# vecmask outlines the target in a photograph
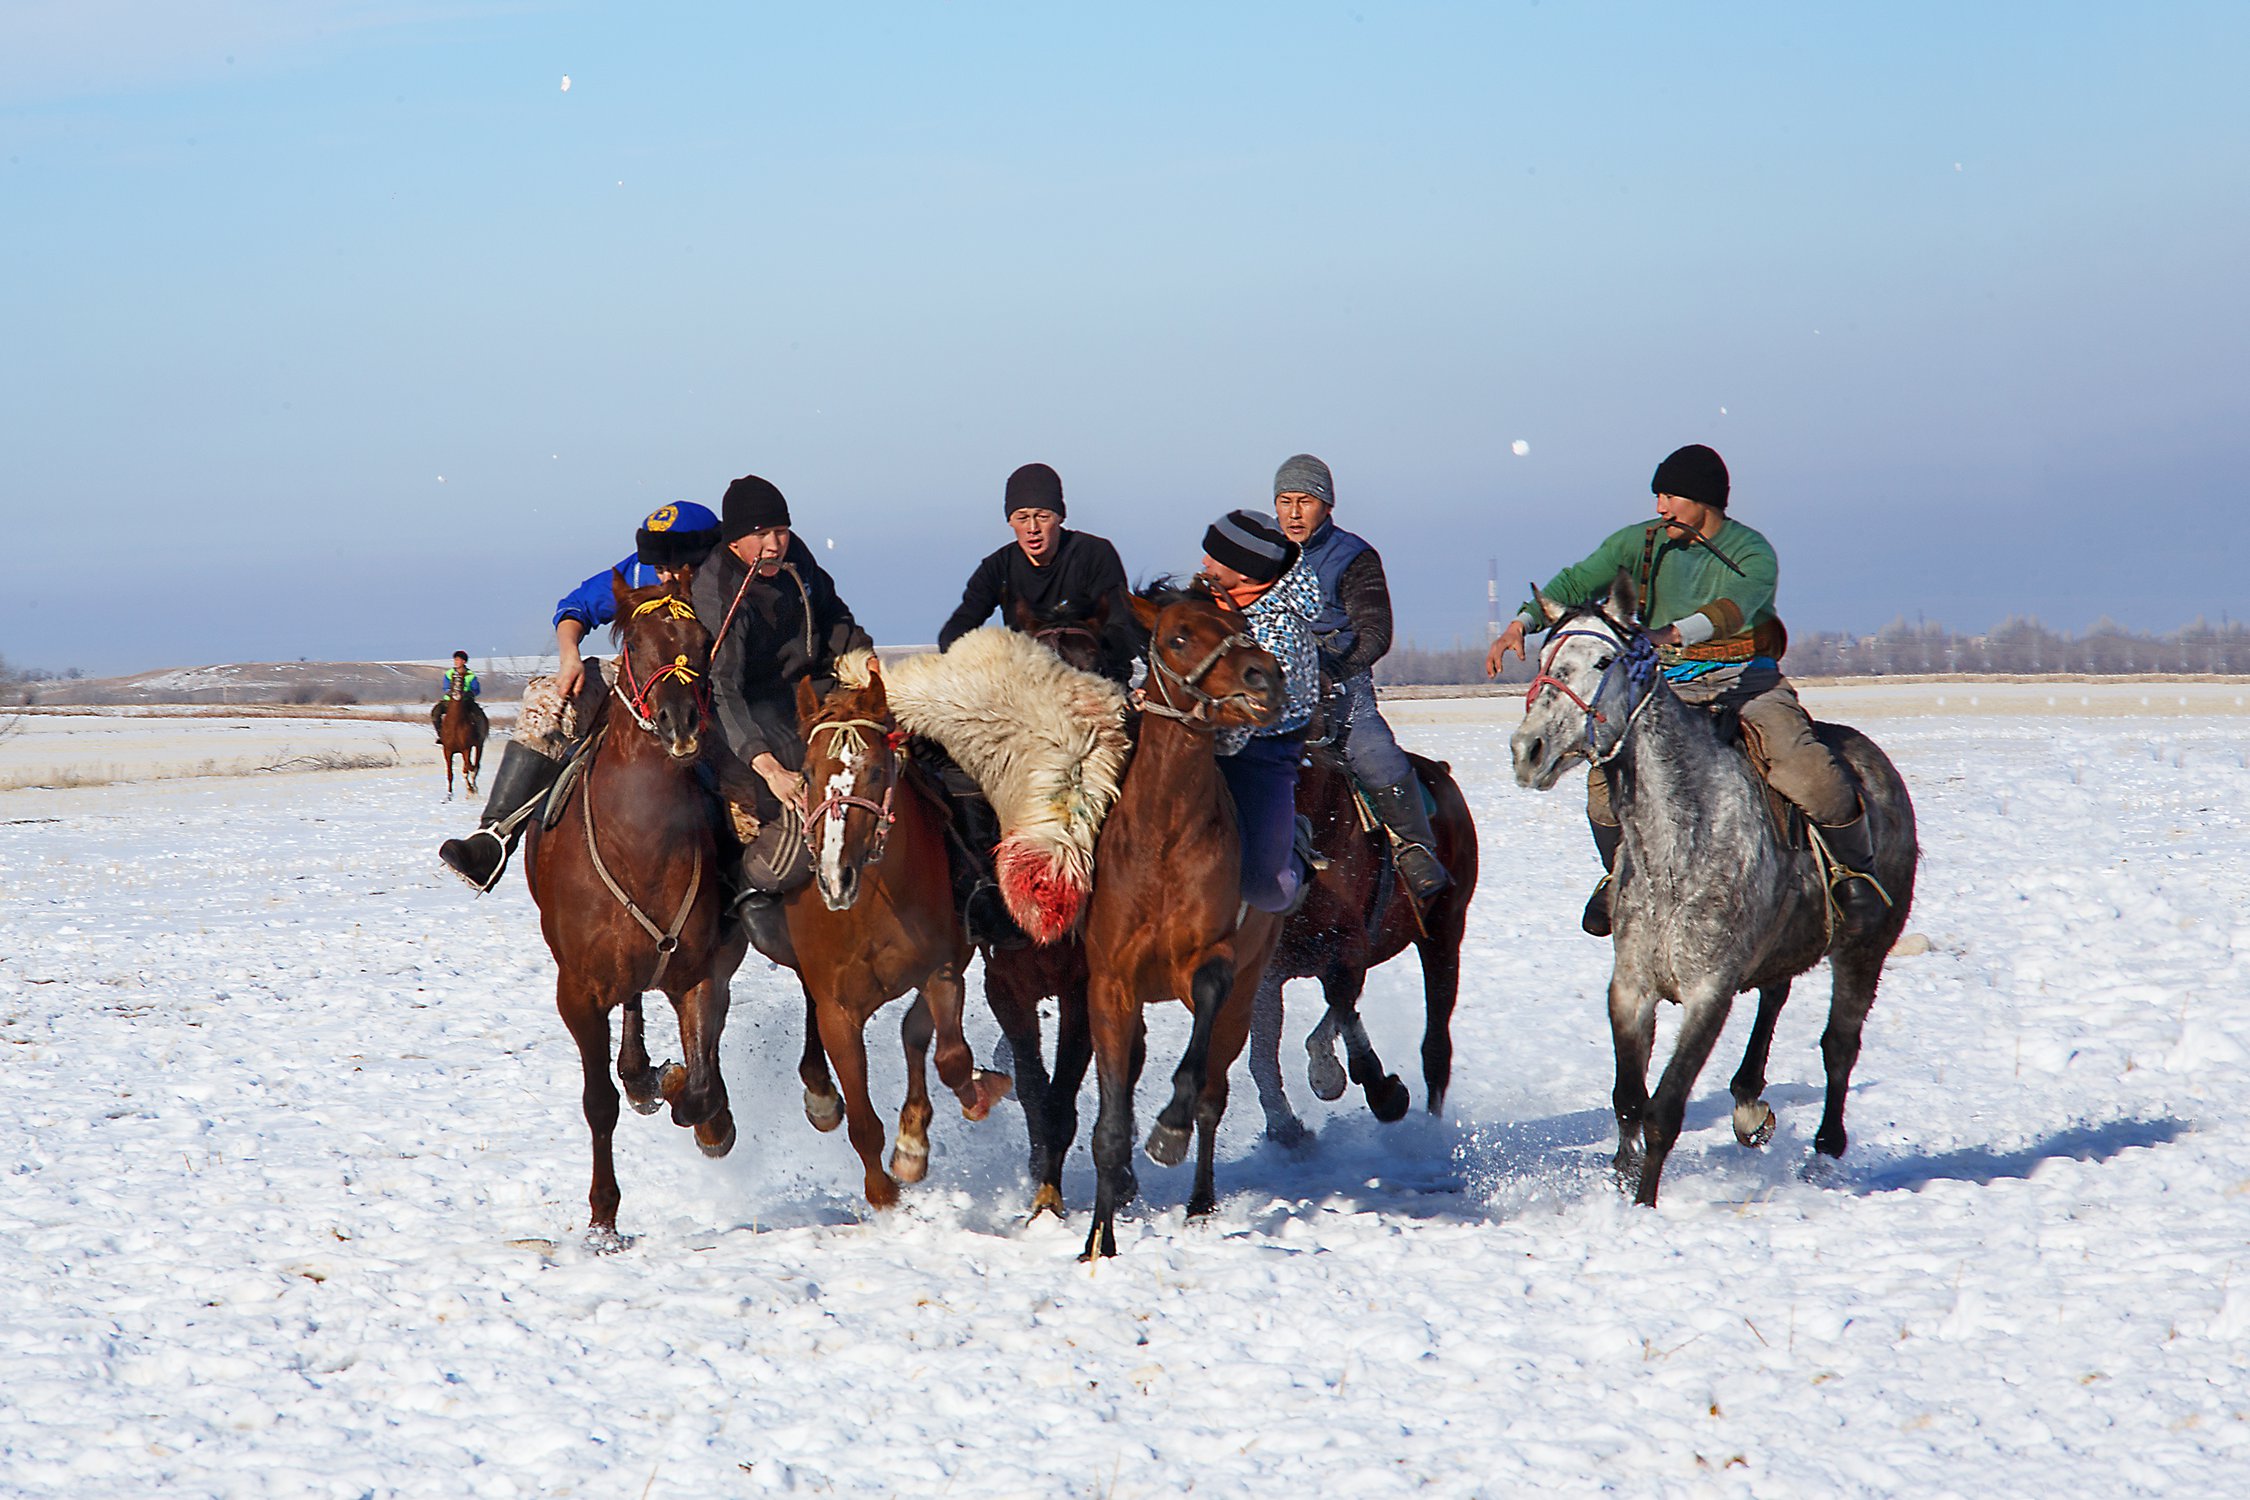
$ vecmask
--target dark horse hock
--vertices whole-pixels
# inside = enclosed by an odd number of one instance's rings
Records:
[[[1476,825],[1448,765],[1409,754],[1416,776],[1432,795],[1436,854],[1454,880],[1420,912],[1394,869],[1383,826],[1355,793],[1349,769],[1331,746],[1316,750],[1298,785],[1297,809],[1313,826],[1316,847],[1329,865],[1315,877],[1303,907],[1287,921],[1255,998],[1249,1063],[1265,1112],[1267,1137],[1289,1145],[1309,1135],[1288,1102],[1280,1064],[1284,985],[1291,978],[1314,978],[1321,984],[1327,1010],[1307,1039],[1309,1083],[1324,1101],[1341,1097],[1348,1079],[1363,1088],[1369,1109],[1385,1123],[1401,1119],[1411,1103],[1405,1085],[1385,1068],[1368,1037],[1358,1010],[1368,971],[1414,946],[1420,960],[1426,1009],[1421,1061],[1429,1113],[1442,1113],[1452,1065],[1451,1018],[1458,994],[1461,944],[1479,869]],[[1342,1039],[1348,1066],[1337,1063],[1334,1047]]]
[[[649,1113],[666,1101],[706,1155],[725,1156],[737,1138],[717,1057],[731,978],[745,951],[740,929],[724,921],[711,814],[695,773],[705,715],[699,681],[707,668],[710,638],[687,605],[685,584],[632,590],[613,574],[619,643],[615,683],[590,764],[551,816],[552,829],[534,819],[525,862],[526,875],[557,970],[556,1006],[579,1048],[584,1076],[583,1108],[593,1141],[589,1242],[603,1250],[623,1244],[614,1227],[620,1197],[611,1153],[620,1097],[610,1078],[610,1011],[622,1007],[626,1017],[615,1072],[639,1111]],[[660,989],[675,1006],[686,1064],[652,1068],[644,1043],[641,995]]]
[[[863,1165],[865,1197],[877,1209],[896,1204],[899,1180],[918,1182],[927,1171],[930,1107],[923,1064],[935,1037],[938,1075],[971,1120],[981,1120],[1010,1087],[1006,1075],[976,1069],[962,1030],[964,974],[970,951],[953,898],[942,797],[899,753],[905,737],[891,715],[878,666],[868,655],[866,683],[841,685],[824,701],[801,679],[797,706],[805,743],[806,839],[815,878],[784,901],[790,938],[814,1022],[801,1065],[809,1115],[820,1125],[819,1100],[834,1096],[827,1069],[832,1062],[841,1085],[849,1138]],[[920,995],[901,1020],[909,1086],[889,1173],[882,1164],[883,1127],[870,1102],[864,1026],[880,1006],[918,988]]]
[[[1145,1005],[1178,997],[1193,1009],[1191,1036],[1146,1147],[1152,1160],[1169,1167],[1184,1159],[1191,1120],[1196,1129],[1197,1161],[1189,1215],[1207,1214],[1216,1207],[1213,1172],[1216,1127],[1227,1103],[1228,1070],[1247,1038],[1252,996],[1280,930],[1279,917],[1241,908],[1239,840],[1233,804],[1215,760],[1215,730],[1271,723],[1284,705],[1282,673],[1271,655],[1257,645],[1244,616],[1199,587],[1134,598],[1135,617],[1152,638],[1139,743],[1099,839],[1085,935],[1090,977],[1088,1008],[1101,1102],[1092,1145],[1099,1180],[1093,1222],[1082,1259],[1116,1254],[1115,1215],[1138,1191],[1131,1165],[1134,1089],[1145,1058]]]
[[[438,736],[447,776],[447,801],[454,797],[454,764],[458,757],[467,792],[473,795],[477,792],[482,750],[488,736],[488,721],[480,708],[464,694],[454,693],[445,700],[439,716]]]
[[[1633,581],[1621,571],[1606,606],[1566,610],[1539,596],[1550,633],[1511,748],[1519,784],[1546,791],[1574,760],[1605,765],[1623,836],[1612,895],[1614,963],[1608,1001],[1616,1055],[1617,1171],[1637,1183],[1636,1202],[1655,1204],[1663,1166],[1681,1131],[1685,1101],[1740,992],[1758,989],[1759,1009],[1742,1064],[1732,1081],[1733,1129],[1743,1146],[1763,1146],[1773,1130],[1773,1113],[1762,1097],[1772,1034],[1794,979],[1826,956],[1832,968],[1831,1003],[1821,1046],[1826,1070],[1826,1108],[1813,1144],[1820,1154],[1839,1157],[1846,1147],[1845,1100],[1881,969],[1907,918],[1919,856],[1914,813],[1903,779],[1876,744],[1845,725],[1817,724],[1818,733],[1857,778],[1877,853],[1875,875],[1891,903],[1873,930],[1852,935],[1830,909],[1826,880],[1814,853],[1782,840],[1763,784],[1742,752],[1719,741],[1709,712],[1682,704],[1659,674],[1653,645],[1633,621],[1637,603]],[[1658,999],[1686,1007],[1675,1049],[1652,1098],[1646,1083]]]

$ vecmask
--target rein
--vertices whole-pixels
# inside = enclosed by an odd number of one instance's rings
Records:
[[[830,792],[807,813],[805,820],[808,843],[814,825],[831,810],[857,806],[869,810],[877,818],[877,828],[866,864],[881,863],[895,818],[893,802],[900,777],[894,774],[880,802],[859,795]],[[805,732],[808,745],[822,733],[840,734],[846,747],[864,749],[869,747],[868,731],[881,736],[894,754],[905,739],[905,732],[876,721],[865,719],[837,719],[814,725]]]
[[[1183,675],[1170,667],[1152,638],[1148,658],[1151,680],[1156,682],[1161,698],[1144,698],[1143,711],[1177,720],[1190,729],[1215,734],[1219,727],[1215,721],[1216,713],[1227,704],[1239,701],[1256,706],[1256,700],[1246,692],[1217,697],[1200,688],[1199,683],[1227,654],[1244,647],[1256,648],[1258,643],[1251,633],[1240,631],[1227,635],[1193,670]],[[1194,702],[1194,707],[1183,712],[1172,701],[1171,684],[1177,684]]]
[[[678,945],[678,937],[701,892],[701,849],[695,849],[687,893],[668,930],[659,929],[651,918],[626,893],[605,865],[596,843],[593,807],[594,780],[590,773],[586,775],[581,797],[582,819],[587,850],[595,872],[610,893],[643,930],[656,941],[656,965],[643,990],[656,989]]]

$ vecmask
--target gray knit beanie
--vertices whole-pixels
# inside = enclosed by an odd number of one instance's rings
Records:
[[[1323,460],[1308,454],[1298,454],[1285,461],[1275,473],[1274,494],[1299,493],[1311,495],[1332,507],[1335,503],[1331,471]]]

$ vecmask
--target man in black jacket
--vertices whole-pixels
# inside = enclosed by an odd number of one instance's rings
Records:
[[[730,483],[722,502],[721,543],[694,579],[693,600],[698,617],[714,634],[710,676],[719,743],[712,756],[722,792],[730,802],[746,806],[758,824],[743,853],[741,913],[759,950],[780,962],[789,949],[778,898],[810,878],[810,865],[803,836],[805,747],[799,731],[794,694],[797,681],[809,678],[823,695],[835,687],[834,665],[840,654],[873,645],[807,547],[791,533],[787,501],[773,484],[752,474]]]
[[[937,641],[941,651],[1000,611],[1003,623],[1014,628],[1019,603],[1044,620],[1098,622],[1101,645],[1099,672],[1126,685],[1139,648],[1125,599],[1126,575],[1113,544],[1100,537],[1063,528],[1066,509],[1059,475],[1045,463],[1029,463],[1010,475],[1004,490],[1004,513],[1016,539],[984,558],[969,579],[960,604],[940,630]]]

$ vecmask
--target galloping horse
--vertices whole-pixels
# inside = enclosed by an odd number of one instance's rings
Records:
[[[1335,1041],[1344,1040],[1350,1081],[1362,1085],[1370,1110],[1385,1123],[1402,1118],[1411,1102],[1406,1087],[1383,1067],[1357,1011],[1368,971],[1414,945],[1420,958],[1426,1007],[1422,1059],[1428,1112],[1442,1113],[1452,1062],[1450,1023],[1459,988],[1461,943],[1478,870],[1477,832],[1465,801],[1446,764],[1409,754],[1417,778],[1433,798],[1436,853],[1454,880],[1420,912],[1390,859],[1385,831],[1354,788],[1350,770],[1330,746],[1316,750],[1299,783],[1297,808],[1313,825],[1316,849],[1329,863],[1313,882],[1303,907],[1287,921],[1255,1000],[1249,1062],[1266,1115],[1268,1137],[1292,1145],[1309,1134],[1288,1104],[1279,1059],[1285,981],[1294,978],[1318,978],[1327,1010],[1306,1040],[1309,1080],[1315,1096],[1332,1101],[1344,1092],[1348,1071],[1335,1059]]]
[[[923,1066],[934,1035],[939,1079],[956,1095],[967,1118],[980,1121],[1011,1086],[1008,1076],[976,1069],[960,1020],[969,947],[953,900],[941,798],[899,754],[905,737],[891,716],[878,665],[867,655],[864,685],[852,685],[853,663],[841,663],[844,683],[823,702],[809,681],[799,680],[797,708],[805,742],[806,840],[816,878],[784,901],[789,933],[818,1034],[808,1040],[802,1064],[809,1113],[828,1088],[826,1061],[834,1064],[843,1093],[849,1138],[863,1165],[865,1197],[878,1209],[896,1204],[899,1180],[918,1182],[927,1171],[930,1106]],[[902,1020],[909,1088],[889,1173],[882,1166],[883,1128],[869,1101],[864,1026],[874,1011],[912,988],[921,992]]]
[[[589,1242],[600,1250],[622,1246],[614,1224],[620,1196],[611,1153],[620,1097],[609,1076],[610,1010],[623,1006],[626,1021],[615,1070],[637,1110],[647,1114],[668,1100],[675,1123],[691,1128],[703,1154],[723,1157],[737,1138],[717,1057],[731,978],[747,947],[739,927],[725,921],[711,817],[695,771],[706,712],[700,687],[712,641],[686,601],[684,583],[633,590],[613,574],[619,641],[613,696],[589,764],[552,814],[553,830],[534,819],[525,861],[527,879],[557,971],[556,1006],[581,1051],[584,1110],[593,1141]],[[675,1006],[686,1064],[653,1069],[644,1045],[640,996],[660,989]],[[588,672],[592,703],[599,704],[599,672]]]
[[[1244,907],[1240,892],[1240,848],[1233,804],[1217,765],[1213,735],[1222,728],[1271,724],[1285,705],[1282,672],[1272,656],[1256,644],[1245,617],[1199,585],[1133,597],[1134,616],[1151,637],[1141,736],[1117,801],[1102,828],[1085,938],[1091,979],[1088,1008],[1101,1099],[1092,1145],[1099,1178],[1093,1221],[1082,1259],[1116,1255],[1115,1215],[1138,1191],[1131,1165],[1133,1090],[1145,1058],[1144,1004],[1180,997],[1194,1012],[1190,1040],[1173,1076],[1173,1091],[1146,1143],[1150,1158],[1167,1167],[1184,1159],[1191,1117],[1196,1128],[1197,1166],[1188,1214],[1205,1215],[1216,1207],[1213,1175],[1215,1132],[1228,1098],[1227,1072],[1248,1035],[1251,999],[1280,930],[1279,917]]]
[[[472,698],[457,690],[449,693],[442,706],[439,722],[438,735],[447,776],[447,801],[454,797],[454,762],[458,756],[468,794],[477,793],[482,751],[489,732],[488,719]]]
[[[1516,779],[1527,788],[1550,789],[1568,763],[1582,758],[1605,768],[1623,833],[1612,898],[1614,961],[1608,999],[1617,1069],[1613,1102],[1619,1126],[1618,1173],[1637,1178],[1636,1202],[1654,1205],[1664,1162],[1680,1133],[1687,1094],[1722,1030],[1735,994],[1757,987],[1760,1006],[1743,1061],[1731,1084],[1733,1129],[1742,1145],[1756,1147],[1770,1139],[1775,1117],[1762,1097],[1769,1044],[1793,979],[1827,956],[1832,970],[1831,1004],[1822,1042],[1827,1079],[1825,1110],[1813,1144],[1822,1155],[1841,1156],[1847,1142],[1843,1119],[1849,1082],[1884,960],[1906,922],[1919,855],[1914,813],[1903,779],[1875,743],[1844,725],[1818,724],[1815,730],[1857,778],[1878,855],[1874,874],[1891,905],[1874,930],[1854,935],[1840,921],[1829,896],[1824,854],[1816,847],[1795,849],[1778,833],[1766,788],[1744,755],[1719,741],[1709,715],[1684,705],[1658,673],[1654,644],[1632,621],[1638,605],[1633,579],[1621,570],[1606,605],[1565,609],[1534,593],[1551,632],[1512,747]],[[1679,1037],[1652,1100],[1646,1082],[1659,998],[1686,1006]]]

